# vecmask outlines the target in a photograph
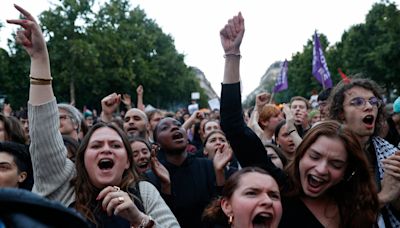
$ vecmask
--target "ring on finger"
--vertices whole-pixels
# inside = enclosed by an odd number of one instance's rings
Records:
[[[118,197],[118,199],[117,197],[118,201],[120,204],[124,202],[124,198],[122,197]]]

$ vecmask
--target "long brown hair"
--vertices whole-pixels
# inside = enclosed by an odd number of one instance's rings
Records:
[[[337,184],[328,189],[326,194],[332,198],[338,205],[341,221],[341,227],[371,227],[376,222],[379,206],[376,187],[374,183],[373,176],[368,166],[368,160],[362,149],[361,145],[352,131],[336,121],[331,120],[321,122],[310,129],[299,146],[296,151],[294,160],[288,165],[287,170],[291,179],[291,188],[288,194],[290,196],[300,196],[304,195],[300,180],[299,164],[305,153],[316,140],[321,136],[340,139],[343,143],[347,152],[347,166],[343,180]]]
[[[97,224],[95,220],[94,211],[100,210],[100,203],[95,200],[100,190],[93,185],[90,181],[87,171],[84,164],[84,156],[89,142],[91,137],[96,130],[105,127],[110,128],[117,132],[122,139],[125,149],[127,153],[128,160],[130,163],[130,167],[124,171],[122,179],[119,187],[123,190],[129,193],[128,188],[134,184],[139,178],[135,166],[133,162],[133,154],[127,137],[125,133],[119,128],[115,125],[111,123],[107,123],[99,122],[90,128],[90,129],[83,139],[77,151],[76,162],[75,161],[76,166],[77,176],[73,179],[73,183],[75,187],[75,196],[76,194],[75,208],[89,220],[94,223]],[[97,205],[93,210],[93,203],[97,203]]]

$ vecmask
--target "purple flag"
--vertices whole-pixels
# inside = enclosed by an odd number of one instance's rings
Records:
[[[281,67],[280,73],[276,80],[274,89],[273,90],[274,93],[280,92],[288,88],[287,74],[288,70],[288,63],[286,58]]]
[[[314,39],[313,56],[312,69],[312,73],[314,76],[323,87],[324,88],[331,88],[332,86],[332,81],[330,75],[324,55],[320,44],[319,38],[316,31],[315,30]]]

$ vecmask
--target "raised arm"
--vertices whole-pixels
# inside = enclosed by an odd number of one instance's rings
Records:
[[[47,49],[41,29],[31,14],[15,4],[15,8],[26,18],[24,19],[7,20],[8,23],[20,25],[24,29],[17,31],[16,42],[22,45],[31,58],[30,81],[30,90],[28,108],[30,135],[31,140],[30,149],[35,183],[32,191],[49,198],[60,201],[65,205],[69,205],[73,200],[73,189],[69,183],[75,173],[74,164],[67,157],[67,151],[64,145],[59,129],[59,115],[56,101],[53,92],[51,84],[52,80],[50,72],[50,64]]]
[[[221,126],[228,140],[231,144],[232,149],[242,167],[251,166],[258,166],[270,172],[281,184],[285,184],[285,177],[281,170],[274,165],[268,156],[262,143],[259,137],[248,127],[244,121],[241,100],[239,68],[240,62],[240,46],[244,33],[244,20],[240,12],[238,15],[229,20],[227,25],[220,31],[220,35],[222,46],[225,52],[225,69],[221,95]]]
[[[223,83],[226,84],[237,83],[240,79],[240,72],[239,63],[241,56],[240,50],[240,46],[242,41],[245,29],[244,26],[244,19],[239,11],[239,14],[228,21],[224,28],[220,31],[220,35],[221,43],[225,53],[224,58],[225,56],[225,66]]]
[[[263,107],[267,104],[268,104],[271,98],[271,94],[265,92],[261,92],[256,96],[255,105],[254,109],[251,115],[249,120],[248,125],[259,137],[261,139],[263,139],[263,134],[264,134],[263,130],[259,125],[258,123],[259,119],[259,115],[261,112]]]
[[[101,117],[101,121],[106,122],[106,123],[111,122],[113,118],[113,114],[116,110],[120,104],[121,100],[121,95],[116,93],[113,93],[105,97],[101,100],[101,103],[102,109],[100,117]]]
[[[32,105],[36,105],[45,103],[49,101],[54,98],[53,91],[51,86],[51,81],[50,64],[47,48],[41,29],[32,15],[27,11],[18,5],[14,5],[17,10],[26,18],[22,19],[7,20],[8,23],[17,24],[25,29],[17,31],[16,40],[17,43],[23,45],[24,48],[29,55],[31,60],[30,75],[31,79],[31,84],[29,97],[29,101]],[[33,84],[32,82],[43,82],[43,85],[41,85]],[[50,83],[44,85],[46,82],[50,82]]]
[[[144,101],[143,103],[143,98],[144,90],[142,85],[139,85],[137,88],[137,108],[144,112],[145,110]]]

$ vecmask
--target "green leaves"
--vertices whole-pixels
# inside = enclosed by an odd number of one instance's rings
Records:
[[[98,12],[92,12],[93,0],[61,0],[57,5],[41,14],[39,18],[45,34],[50,55],[51,69],[54,80],[53,87],[59,102],[68,102],[75,101],[77,107],[81,108],[85,105],[90,108],[100,108],[100,100],[105,96],[113,92],[131,94],[135,104],[136,88],[140,84],[144,86],[144,102],[160,108],[171,109],[178,107],[186,107],[190,100],[190,92],[199,91],[204,94],[191,69],[184,64],[184,56],[176,51],[172,37],[163,33],[157,24],[146,16],[145,12],[139,8],[131,8],[128,0],[110,0],[101,5]],[[15,81],[10,77],[10,86],[6,87],[6,93],[14,97],[22,92],[27,95],[28,87],[18,91],[12,86]],[[16,74],[26,77],[22,82],[26,81],[30,62],[17,64]],[[19,47],[13,44],[14,55],[10,56],[11,61],[23,58],[29,61],[25,53],[21,52]],[[12,100],[19,106],[25,106],[27,100],[25,95],[23,103],[18,99]],[[204,104],[207,100],[206,96],[201,96]],[[8,62],[0,55],[2,63]]]

